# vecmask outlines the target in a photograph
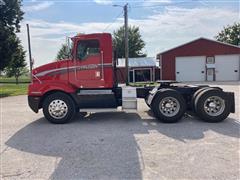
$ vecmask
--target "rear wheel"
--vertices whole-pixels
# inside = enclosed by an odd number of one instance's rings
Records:
[[[191,102],[192,111],[195,113],[196,112],[195,107],[195,105],[194,104],[196,99],[199,94],[200,93],[205,90],[211,88],[209,87],[204,87],[200,89],[199,89],[194,93],[192,97]]]
[[[206,89],[199,93],[195,100],[194,104],[197,115],[203,120],[207,122],[220,122],[227,118],[230,113],[230,107],[228,97],[224,92],[217,89],[211,88],[207,89]]]
[[[58,93],[51,94],[45,98],[44,102],[43,103],[43,112],[46,119],[52,123],[59,124],[61,124],[69,122],[74,116],[76,111],[74,110],[76,109],[75,104],[71,98],[66,94],[60,92],[56,92]]]
[[[156,117],[163,122],[168,123],[172,123],[176,122],[180,120],[184,114],[186,110],[186,104],[184,99],[181,94],[180,95],[177,91],[170,89],[161,89],[155,96],[155,97],[151,105],[151,108],[155,116]]]

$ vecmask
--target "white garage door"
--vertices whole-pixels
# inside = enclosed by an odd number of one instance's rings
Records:
[[[217,55],[219,56],[215,56],[215,65],[216,81],[235,81],[239,80],[239,55]]]
[[[176,57],[176,80],[179,81],[205,81],[205,65],[206,57],[204,56],[194,56],[190,57]]]

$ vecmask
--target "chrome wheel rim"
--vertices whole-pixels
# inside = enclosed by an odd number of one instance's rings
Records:
[[[51,116],[56,119],[61,119],[65,117],[68,111],[68,107],[66,103],[63,100],[57,99],[55,100],[54,100],[50,103],[48,107],[48,111],[50,115]]]
[[[208,115],[213,116],[218,116],[218,115],[222,114],[225,108],[225,103],[224,99],[220,98],[222,97],[216,96],[213,96],[209,97],[205,100],[204,105],[204,110]]]
[[[167,97],[163,98],[160,102],[159,107],[160,112],[165,116],[170,117],[176,116],[175,115],[179,112],[180,108],[180,104],[178,100],[176,98],[172,97]]]

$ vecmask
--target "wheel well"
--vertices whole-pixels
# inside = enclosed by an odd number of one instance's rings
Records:
[[[39,109],[42,108],[42,105],[46,97],[52,94],[59,92],[63,93],[67,95],[72,99],[76,106],[77,104],[77,103],[71,95],[68,95],[70,94],[60,90],[52,90],[47,92],[42,96],[42,97],[39,104]]]

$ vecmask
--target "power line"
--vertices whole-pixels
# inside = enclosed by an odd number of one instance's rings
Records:
[[[187,3],[191,3],[194,1],[184,1],[180,2],[172,3],[165,4],[151,5],[141,5],[131,6],[131,8],[147,8],[162,7],[169,6],[182,4]]]
[[[103,31],[104,32],[114,24],[121,15],[122,15],[123,11],[121,11],[120,14],[117,15],[114,19],[114,21],[106,26]]]

